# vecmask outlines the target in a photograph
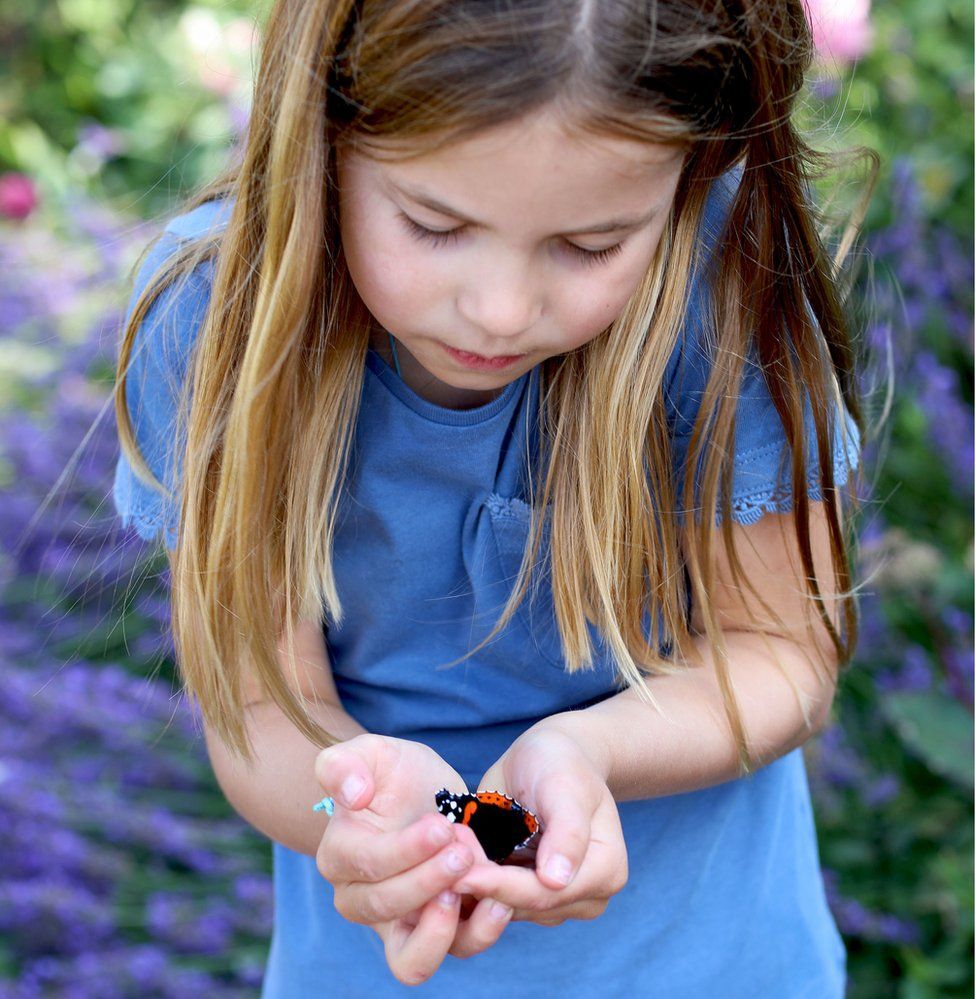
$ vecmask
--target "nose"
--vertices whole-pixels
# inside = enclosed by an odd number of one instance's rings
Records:
[[[457,299],[457,311],[468,323],[493,340],[511,340],[532,327],[542,314],[543,297],[525,266],[516,266],[510,261],[506,266],[489,271],[482,269],[477,272],[473,281],[459,292]],[[487,349],[488,344],[483,343],[477,346]],[[498,348],[491,353],[501,353]]]

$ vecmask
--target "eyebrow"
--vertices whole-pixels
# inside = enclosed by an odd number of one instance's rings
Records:
[[[595,234],[611,232],[628,232],[636,230],[648,224],[659,212],[656,208],[641,216],[618,217],[593,225],[569,229],[557,235],[574,235]],[[457,210],[436,199],[419,189],[402,186],[390,180],[390,185],[398,192],[420,205],[441,214],[449,215],[466,224],[483,227],[483,223],[468,217]]]

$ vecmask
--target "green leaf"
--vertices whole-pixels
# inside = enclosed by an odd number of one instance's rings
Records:
[[[904,745],[915,754],[934,772],[972,790],[974,779],[973,750],[974,726],[973,718],[960,703],[933,691],[911,692],[891,692],[880,699],[883,713],[898,733]]]

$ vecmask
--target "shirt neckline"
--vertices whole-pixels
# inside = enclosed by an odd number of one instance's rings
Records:
[[[366,357],[367,369],[372,372],[395,397],[416,414],[431,422],[454,426],[468,426],[482,423],[494,417],[509,407],[512,401],[521,391],[531,372],[527,372],[508,384],[497,397],[484,405],[462,410],[441,406],[424,399],[412,390],[381,357],[372,347],[368,347]]]

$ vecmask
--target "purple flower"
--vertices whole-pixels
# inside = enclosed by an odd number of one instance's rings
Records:
[[[864,793],[864,804],[869,808],[877,808],[895,798],[901,790],[900,782],[894,774],[888,773],[869,782]]]
[[[849,744],[841,725],[833,724],[823,732],[818,741],[820,754],[819,763],[819,777],[837,788],[859,787],[864,784],[867,772],[865,763],[854,747]]]
[[[832,101],[840,93],[840,82],[835,76],[829,75],[820,75],[813,77],[810,81],[810,88],[815,97],[824,102]]]
[[[861,598],[859,610],[858,658],[868,663],[875,663],[888,647],[891,640],[891,629],[884,615],[881,601],[875,594],[867,593]]]
[[[917,945],[922,941],[921,929],[914,921],[891,914],[872,910],[857,900],[844,896],[839,889],[837,873],[825,868],[822,873],[829,906],[843,935],[881,943]]]
[[[150,897],[147,904],[146,926],[155,936],[185,953],[220,954],[226,950],[233,935],[233,916],[228,904],[219,900],[213,900],[203,908],[195,900],[172,893],[159,892]]]
[[[940,364],[930,351],[919,351],[915,356],[914,373],[918,389],[918,401],[928,418],[932,442],[944,458],[956,487],[966,496],[973,492],[974,448],[973,443],[973,408],[964,404],[960,396],[958,377],[954,371]]]
[[[921,939],[920,929],[914,921],[887,914],[876,915],[872,929],[872,934],[876,940],[892,943],[898,943],[910,945],[917,945]]]
[[[263,972],[250,954],[266,945],[271,927],[271,891],[267,873],[267,845],[230,810],[214,781],[195,712],[178,688],[169,630],[168,567],[133,534],[120,529],[109,499],[118,446],[112,414],[100,419],[115,350],[126,272],[149,235],[146,228],[114,219],[82,201],[66,213],[65,241],[38,226],[0,228],[0,336],[14,348],[50,345],[49,361],[26,372],[23,382],[31,404],[0,411],[0,448],[11,488],[0,488],[0,789],[0,853],[5,861],[0,913],[5,973],[18,981],[0,985],[2,995],[130,999],[131,995],[252,997]],[[202,889],[180,927],[185,937],[145,948],[147,899],[172,892],[173,884]],[[219,954],[226,969],[218,978],[180,964],[179,955]],[[75,326],[90,317],[91,337],[78,341]]]
[[[908,644],[904,648],[899,666],[895,671],[887,670],[877,674],[877,687],[881,692],[899,691],[920,691],[930,689],[933,682],[933,672],[929,653],[918,645]]]
[[[957,646],[944,649],[941,654],[942,661],[946,670],[946,686],[953,697],[968,707],[972,704],[974,693],[974,651],[971,643],[967,646]]]
[[[125,151],[126,145],[125,139],[119,131],[108,128],[98,122],[90,121],[80,127],[78,131],[78,140],[76,146],[76,153],[81,153],[86,161],[97,167],[110,159],[119,155]]]
[[[243,986],[249,982],[223,981],[204,972],[179,965],[168,950],[152,945],[141,944],[114,947],[69,958],[43,958],[26,963],[15,996],[74,996],[86,999],[128,999],[135,995],[151,996],[155,999],[183,999],[187,996],[205,996],[209,999],[243,999],[251,994]]]
[[[61,879],[0,882],[0,929],[23,955],[37,955],[47,953],[79,953],[97,946],[109,939],[114,932],[114,917],[106,901],[80,886]]]

